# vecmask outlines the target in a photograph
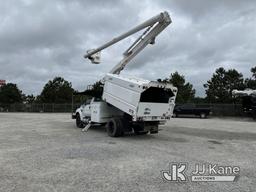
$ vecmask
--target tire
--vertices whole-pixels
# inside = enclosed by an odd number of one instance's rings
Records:
[[[133,125],[133,129],[135,134],[138,135],[144,135],[148,134],[149,131],[145,131],[144,128],[144,126],[140,125]]]
[[[256,120],[256,111],[254,111],[253,110],[252,115],[253,120]]]
[[[158,134],[158,130],[154,130],[156,131],[150,131],[150,134]]]
[[[204,113],[200,113],[200,118],[206,118],[208,116]]]
[[[175,118],[177,118],[179,116],[175,113],[173,113],[172,117]]]
[[[81,120],[79,113],[77,113],[76,116],[76,126],[79,128],[84,128],[85,126],[85,125]]]
[[[124,134],[123,125],[123,120],[122,122],[121,118],[112,118],[107,124],[106,126],[107,132],[110,137],[118,137],[123,135]]]

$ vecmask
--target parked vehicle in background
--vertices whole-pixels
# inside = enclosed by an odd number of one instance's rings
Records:
[[[199,116],[201,118],[206,118],[211,114],[211,110],[210,107],[198,107],[194,104],[185,104],[181,105],[176,105],[173,112],[173,117],[183,116],[188,115]]]
[[[242,98],[242,105],[244,113],[246,113],[250,115],[255,119],[256,119],[256,90],[248,89],[242,91],[240,90],[233,90],[232,93],[233,97],[238,97]]]

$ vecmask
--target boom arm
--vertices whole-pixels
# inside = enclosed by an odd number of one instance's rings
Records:
[[[127,63],[149,44],[154,44],[155,40],[155,37],[160,33],[171,23],[171,19],[168,13],[167,12],[163,12],[158,15],[137,26],[129,31],[117,37],[96,49],[91,50],[87,51],[87,54],[83,56],[85,57],[83,58],[88,58],[94,63],[98,63],[100,62],[96,60],[99,59],[99,55],[100,51],[112,45],[141,30],[145,28],[147,28],[143,34],[123,53],[124,57],[110,72],[110,73],[115,74],[119,74],[121,70],[123,70]]]

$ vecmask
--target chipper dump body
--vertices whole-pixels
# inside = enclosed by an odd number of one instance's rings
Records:
[[[112,105],[131,116],[133,121],[162,121],[171,117],[175,103],[174,104],[177,89],[170,84],[151,81],[146,80],[138,78],[130,77],[123,77],[119,75],[113,74],[107,74],[104,79],[105,81],[104,89],[102,99]]]

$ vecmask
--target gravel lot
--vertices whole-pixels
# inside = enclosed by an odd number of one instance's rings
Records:
[[[129,135],[119,138],[109,138],[102,127],[91,128],[86,134],[76,127],[74,121],[70,118],[70,114],[21,113],[0,113],[0,191],[6,192],[11,191],[21,191],[25,192],[32,191],[70,192],[87,191],[176,191],[230,191],[234,192],[243,191],[255,191],[256,185],[256,123],[249,119],[209,119],[181,118],[173,119],[165,126],[160,126],[161,130],[158,135],[145,135],[141,136]],[[222,165],[240,166],[241,172],[237,182],[193,182],[189,181],[185,183],[167,182],[162,179],[160,170],[168,170],[170,162],[187,162],[189,166],[188,172],[194,168],[195,163],[212,163]]]

